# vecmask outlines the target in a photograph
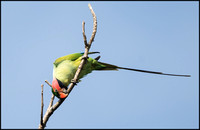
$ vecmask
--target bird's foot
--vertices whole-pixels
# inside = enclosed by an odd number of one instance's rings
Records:
[[[76,81],[73,79],[72,78],[71,83],[74,83],[72,84],[77,85],[78,81]]]
[[[81,60],[82,59],[88,60],[86,59],[90,58],[87,56],[82,56]]]
[[[67,90],[69,88],[62,88],[62,92],[66,94],[68,93]]]

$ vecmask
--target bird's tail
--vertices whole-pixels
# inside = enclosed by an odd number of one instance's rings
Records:
[[[177,76],[188,77],[192,77],[190,75],[186,75],[172,74],[165,73],[152,71],[144,70],[129,68],[121,67],[114,65],[109,64],[101,62],[98,62],[104,66],[104,67],[97,69],[98,70],[116,70],[121,69],[134,71],[141,72],[149,73],[156,74],[164,75],[173,76]]]
[[[97,70],[118,70],[119,67],[115,65],[112,65],[107,63],[99,62],[98,60],[98,63],[102,66],[96,69]]]

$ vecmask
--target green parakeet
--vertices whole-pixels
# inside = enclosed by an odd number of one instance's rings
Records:
[[[59,98],[64,98],[67,96],[66,93],[67,88],[74,76],[80,64],[82,57],[84,53],[73,53],[75,54],[70,54],[59,58],[55,60],[55,61],[53,64],[53,76],[52,89],[52,93]],[[186,75],[168,74],[160,72],[149,71],[145,70],[135,69],[130,68],[118,67],[118,66],[105,63],[101,62],[98,61],[99,57],[94,59],[93,59],[89,57],[80,74],[78,79],[80,79],[82,78],[89,73],[90,73],[94,70],[114,70],[123,69],[127,70],[143,72],[157,74],[173,76],[179,76],[190,77],[190,75]],[[87,54],[92,54],[97,53],[99,52],[90,52]]]

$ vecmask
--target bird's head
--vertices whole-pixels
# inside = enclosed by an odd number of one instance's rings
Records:
[[[54,77],[52,84],[52,92],[56,97],[61,98],[62,98],[62,99],[67,97],[66,91],[67,93],[67,88],[65,87],[61,81],[55,78]]]

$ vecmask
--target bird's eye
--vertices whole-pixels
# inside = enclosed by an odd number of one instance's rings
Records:
[[[55,90],[56,94],[58,92],[56,88]]]

